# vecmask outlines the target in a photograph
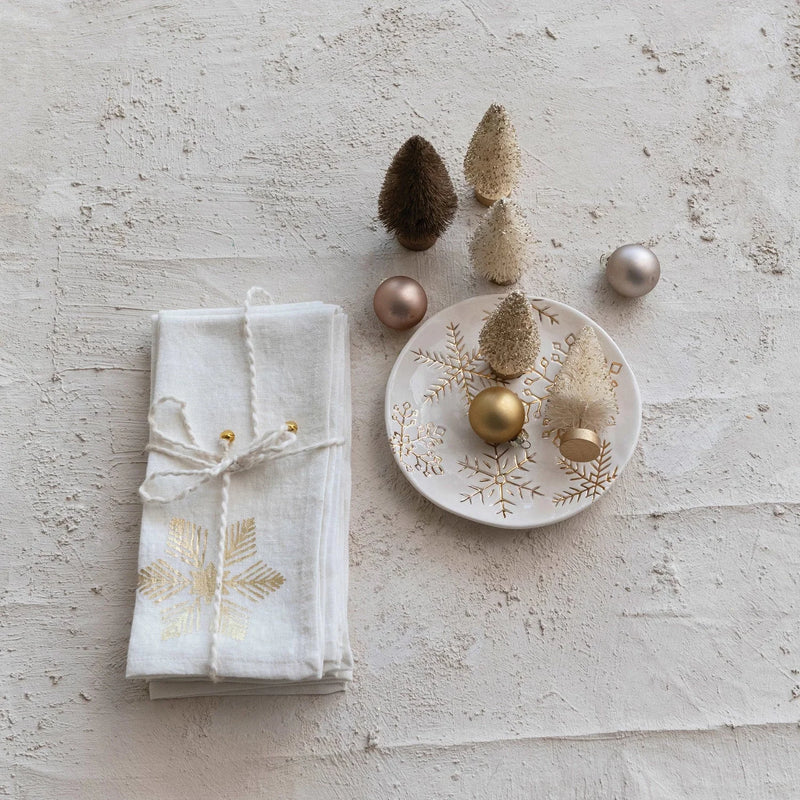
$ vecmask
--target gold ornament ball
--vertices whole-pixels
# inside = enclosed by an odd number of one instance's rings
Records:
[[[380,321],[388,327],[397,330],[406,330],[414,326],[422,320],[427,310],[427,296],[422,286],[415,280],[406,276],[395,276],[382,281],[375,293],[373,303],[375,313]]]
[[[477,435],[489,444],[499,444],[516,438],[522,430],[525,419],[524,404],[514,392],[502,386],[494,386],[483,390],[474,397],[469,408],[469,421],[472,428]]]

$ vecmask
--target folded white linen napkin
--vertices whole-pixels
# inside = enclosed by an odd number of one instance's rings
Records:
[[[140,490],[144,502],[139,553],[138,586],[128,654],[127,677],[148,680],[151,698],[228,694],[316,694],[342,690],[353,674],[347,624],[347,590],[351,417],[347,317],[339,307],[320,303],[251,306],[250,295],[243,308],[161,312],[154,318],[149,453],[146,478]]]

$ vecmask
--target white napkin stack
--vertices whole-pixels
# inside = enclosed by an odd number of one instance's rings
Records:
[[[151,698],[231,694],[318,694],[342,690],[353,674],[347,624],[347,591],[351,416],[347,317],[339,307],[320,303],[252,307],[247,317],[253,344],[257,425],[262,435],[296,420],[298,432],[279,456],[230,473],[221,587],[217,577],[223,477],[215,473],[180,500],[144,503],[139,553],[139,580],[128,656],[127,677],[148,680]],[[229,456],[245,453],[254,440],[244,309],[165,311],[154,317],[151,424],[168,437],[220,457],[224,446],[219,434],[227,429],[235,433]],[[196,464],[174,455],[150,451],[147,468],[148,483],[164,471],[197,471]],[[166,479],[185,486],[197,480],[191,474]],[[188,428],[181,421],[181,403]]]

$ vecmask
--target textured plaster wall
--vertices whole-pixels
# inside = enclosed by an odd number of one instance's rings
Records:
[[[0,0],[0,401],[3,477],[0,493],[0,795],[16,798],[560,798],[796,798],[800,793],[800,611],[798,600],[800,468],[797,422],[800,302],[797,225],[800,64],[800,7],[776,0],[642,2],[425,0],[415,3],[98,0]],[[350,605],[357,674],[346,696],[148,702],[144,686],[123,680],[134,589],[149,375],[150,313],[161,308],[231,305],[253,284],[265,285],[282,301],[320,298],[341,303],[351,315],[356,418]],[[645,403],[641,446],[615,489],[580,517],[546,530],[502,534],[451,517],[416,497],[390,459],[382,424],[383,386],[406,335],[381,329],[371,311],[371,294],[382,277],[405,272],[423,281],[433,311],[493,288],[470,273],[465,240],[481,215],[461,177],[460,164],[470,133],[490,101],[505,102],[518,126],[527,172],[518,197],[541,244],[523,288],[582,308],[612,333],[636,370]],[[462,202],[455,224],[433,250],[420,254],[402,251],[376,224],[376,197],[391,154],[413,132],[431,138],[449,166]],[[642,302],[624,301],[607,289],[597,267],[600,254],[628,240],[648,241],[662,257],[663,282]]]

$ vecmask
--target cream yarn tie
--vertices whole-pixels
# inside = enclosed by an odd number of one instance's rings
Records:
[[[230,474],[250,469],[264,462],[345,443],[343,438],[328,439],[299,448],[287,449],[297,438],[298,424],[290,420],[274,430],[261,434],[257,410],[257,391],[255,353],[250,322],[252,300],[257,292],[272,302],[268,293],[258,287],[253,287],[247,293],[244,305],[243,334],[249,375],[250,411],[253,439],[243,451],[233,455],[231,451],[235,437],[231,430],[220,433],[221,452],[215,454],[200,447],[188,420],[185,402],[173,396],[163,396],[153,403],[149,412],[150,440],[146,448],[147,452],[157,452],[188,464],[192,468],[160,470],[149,475],[140,486],[139,494],[143,501],[161,504],[181,500],[214,478],[221,477],[221,490],[218,520],[218,543],[216,563],[216,578],[213,602],[208,677],[213,681],[218,681],[218,637],[220,625]],[[182,431],[183,441],[168,434],[161,427],[159,418],[163,413],[172,414],[174,424]]]
[[[221,434],[222,452],[215,454],[200,447],[188,422],[185,402],[171,396],[164,396],[152,404],[148,419],[150,426],[150,441],[146,448],[147,452],[158,452],[177,460],[193,464],[194,468],[162,470],[157,471],[148,476],[139,488],[140,497],[146,502],[165,503],[181,500],[214,478],[249,469],[265,461],[280,457],[289,445],[296,440],[297,425],[292,421],[253,440],[245,450],[235,455],[231,455],[233,434],[227,430]],[[158,420],[161,406],[171,409],[187,440],[181,441],[166,434],[162,429]],[[336,439],[306,447],[293,450],[288,455],[335,444]]]

